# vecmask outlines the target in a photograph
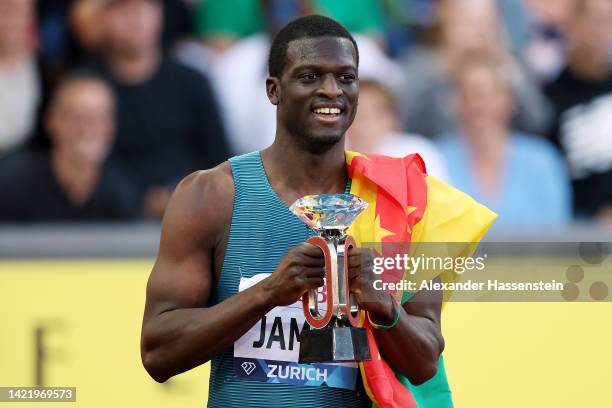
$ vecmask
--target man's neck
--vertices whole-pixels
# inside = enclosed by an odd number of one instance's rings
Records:
[[[106,55],[106,61],[113,74],[118,77],[120,81],[129,84],[139,84],[147,81],[153,76],[158,68],[161,61],[161,53],[157,48],[151,50],[131,53],[123,52],[108,52]]]
[[[262,152],[262,159],[267,176],[273,188],[282,199],[288,204],[305,195],[331,193],[341,193],[345,191],[347,175],[345,160],[344,143],[341,141],[323,153],[312,153],[304,150],[291,141],[282,141],[277,138],[273,144]]]

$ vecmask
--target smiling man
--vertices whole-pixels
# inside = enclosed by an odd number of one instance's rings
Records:
[[[385,395],[377,393],[377,358],[360,372],[356,365],[297,364],[298,334],[307,328],[298,300],[307,290],[323,286],[324,260],[320,249],[304,242],[313,234],[287,207],[305,194],[356,192],[359,159],[344,152],[344,135],[355,117],[358,95],[358,49],[352,36],[335,21],[318,15],[295,20],[278,33],[271,47],[266,88],[270,102],[277,106],[277,129],[274,143],[265,150],[235,157],[213,169],[192,174],[177,187],[164,217],[159,254],[148,283],[141,346],[143,364],[152,377],[159,382],[212,360],[208,407],[367,407],[374,401],[381,407],[417,406],[385,401]],[[452,403],[439,357],[444,345],[440,327],[441,295],[427,301],[409,302],[401,306],[387,293],[373,290],[372,265],[365,250],[357,249],[349,259],[350,288],[367,314],[380,351],[391,368],[386,371],[399,386],[392,370],[406,380],[406,390],[415,384],[430,384],[434,376],[433,396],[444,404],[422,404],[418,407],[449,407]],[[411,169],[416,169],[415,185],[424,187],[424,168],[419,157],[413,157]],[[474,223],[481,232],[493,219],[487,216]],[[414,221],[402,224],[398,239],[405,238]],[[453,201],[457,211],[462,208],[463,196]],[[427,219],[423,209],[408,212]],[[398,185],[407,179],[398,174]],[[364,217],[362,223],[376,224]],[[346,166],[350,156],[354,167]],[[402,204],[402,213],[410,208]]]

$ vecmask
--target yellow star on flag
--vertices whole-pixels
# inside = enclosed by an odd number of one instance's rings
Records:
[[[375,242],[382,242],[383,239],[389,236],[396,235],[391,231],[387,230],[381,227],[380,220],[380,216],[376,215],[375,219],[374,228],[374,234]]]

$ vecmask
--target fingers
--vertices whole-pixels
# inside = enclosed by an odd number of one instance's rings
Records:
[[[309,278],[320,278],[322,279],[325,275],[325,269],[320,267],[303,267],[302,269],[302,273],[304,277]]]
[[[298,269],[295,270],[308,289],[314,289],[324,284],[325,270],[325,260],[323,252],[318,246],[308,243],[303,243],[293,248],[293,267]],[[348,253],[346,258],[348,269],[349,286],[358,290],[361,285],[357,282],[362,274],[362,270],[373,263],[373,251],[369,248],[352,248]]]
[[[348,277],[349,281],[353,280],[359,277],[360,275],[360,268],[356,267],[352,268],[349,268],[348,271]]]
[[[304,280],[308,289],[315,289],[324,285],[324,279],[321,277],[311,277]]]
[[[297,258],[295,262],[301,266],[311,268],[317,268],[321,269],[325,267],[325,262],[324,258],[317,258],[306,256],[299,256],[298,260]]]
[[[307,243],[303,243],[291,249],[290,254],[292,255],[295,262],[309,266],[323,266],[325,262],[323,251],[318,247],[314,245]]]
[[[373,263],[373,251],[369,248],[352,248],[348,253],[348,257],[349,266],[358,265],[364,263]]]
[[[323,251],[321,248],[315,245],[306,242],[297,246],[296,249],[299,249],[300,253],[308,257],[321,258],[322,260],[324,256]]]

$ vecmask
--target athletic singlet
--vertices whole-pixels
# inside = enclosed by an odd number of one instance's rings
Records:
[[[257,274],[273,272],[289,249],[303,242],[314,233],[293,214],[269,184],[259,152],[254,152],[229,159],[235,186],[235,194],[229,238],[221,274],[211,298],[211,304],[219,303],[237,293],[241,278],[250,278]],[[233,346],[212,360],[210,379],[208,406],[214,408],[240,407],[259,408],[306,407],[344,408],[359,407],[371,407],[372,403],[364,391],[359,375],[356,390],[350,390],[320,386],[309,386],[260,382],[239,379],[234,373]],[[350,191],[350,179],[346,191]]]

